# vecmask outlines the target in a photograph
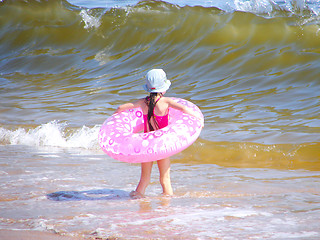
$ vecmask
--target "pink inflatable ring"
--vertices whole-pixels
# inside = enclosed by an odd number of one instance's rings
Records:
[[[137,163],[154,161],[169,157],[185,149],[193,143],[199,136],[202,128],[203,120],[203,116],[199,108],[194,104],[186,100],[178,98],[171,98],[175,101],[186,106],[196,112],[201,116],[201,120],[172,108],[169,109],[169,125],[164,128],[146,133],[138,133],[143,130],[143,114],[140,108],[131,109],[113,115],[104,122],[99,132],[99,143],[103,151],[113,158],[120,161],[133,163]]]

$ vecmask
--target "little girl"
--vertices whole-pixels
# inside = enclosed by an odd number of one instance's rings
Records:
[[[151,69],[146,76],[146,84],[142,87],[151,94],[145,98],[140,99],[132,103],[126,103],[118,107],[116,113],[129,109],[139,107],[143,110],[144,126],[144,132],[152,131],[166,127],[168,125],[169,107],[179,110],[196,117],[192,111],[191,111],[185,106],[176,102],[170,98],[163,96],[169,88],[171,84],[170,80],[167,79],[166,74],[162,69]],[[162,187],[164,195],[172,195],[173,193],[170,176],[170,158],[166,158],[157,161],[160,175],[160,183]],[[135,191],[131,192],[130,197],[139,198],[144,196],[146,188],[150,181],[151,173],[153,162],[149,162],[141,163],[141,174],[140,181]]]

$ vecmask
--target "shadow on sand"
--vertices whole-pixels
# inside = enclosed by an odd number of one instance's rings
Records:
[[[130,193],[122,190],[106,189],[99,189],[99,190],[77,191],[61,191],[48,194],[47,193],[47,198],[54,201],[73,201],[90,200],[88,201],[97,200],[123,200],[130,199]]]

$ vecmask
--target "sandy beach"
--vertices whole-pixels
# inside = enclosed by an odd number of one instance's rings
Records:
[[[78,239],[79,240],[79,238],[75,238],[71,237],[63,236],[53,233],[43,232],[39,231],[23,230],[7,230],[1,229],[0,232],[0,239],[3,240],[74,240]]]

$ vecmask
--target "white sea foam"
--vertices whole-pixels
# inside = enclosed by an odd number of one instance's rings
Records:
[[[319,0],[308,1],[302,0],[287,0],[283,1],[277,0],[254,0],[250,1],[246,0],[214,0],[216,1],[208,0],[192,0],[188,1],[182,0],[169,0],[167,2],[181,6],[189,5],[190,6],[216,7],[226,11],[240,11],[258,13],[263,13],[267,14],[272,12],[275,9],[284,9],[291,12],[296,13],[302,12],[305,9],[309,10],[316,14],[320,13],[319,12]],[[136,0],[114,1],[85,1],[69,0],[69,2],[78,5],[85,6],[89,8],[94,8],[101,7],[105,8],[120,7],[134,6],[140,1]],[[83,10],[82,14],[87,15],[87,11]],[[89,19],[92,17],[89,15],[84,18]]]
[[[84,28],[87,29],[93,28],[97,28],[101,25],[100,18],[99,18],[90,14],[90,10],[84,10],[84,9],[80,11],[80,16],[82,17],[82,21],[83,21],[85,25]]]
[[[269,0],[261,0],[247,1],[235,0],[234,2],[236,10],[252,12],[259,13],[268,13],[272,11],[272,6]]]
[[[14,130],[10,130],[5,128],[0,127],[0,143],[5,144],[17,145],[38,146],[47,146],[60,147],[77,148],[94,149],[98,149],[98,143],[97,139],[98,133],[100,126],[89,127],[85,126],[81,128],[75,129],[68,129],[66,123],[60,123],[56,121],[52,121],[34,128],[29,129],[20,127],[20,128]]]

